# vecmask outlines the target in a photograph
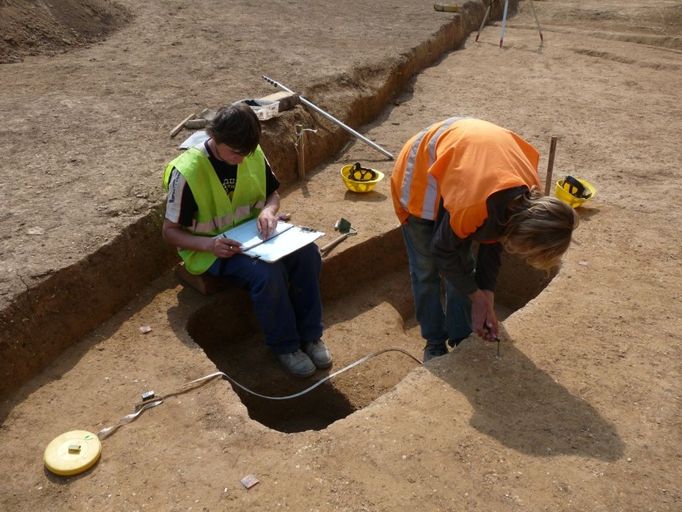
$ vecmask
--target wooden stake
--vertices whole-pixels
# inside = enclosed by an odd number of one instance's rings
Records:
[[[195,113],[192,113],[184,119],[175,127],[171,130],[169,135],[172,138],[180,132],[186,122],[195,117]]]
[[[556,149],[557,139],[556,135],[551,137],[550,150],[548,160],[548,166],[546,175],[545,188],[545,195],[550,195],[551,186],[552,184],[552,177],[554,161]]]
[[[303,180],[305,177],[305,156],[306,136],[307,138],[306,130],[301,129],[299,136],[297,147],[298,163],[298,176],[299,180]]]

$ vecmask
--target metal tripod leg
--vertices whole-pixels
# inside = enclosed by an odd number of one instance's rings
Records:
[[[533,15],[535,19],[539,34],[542,47],[544,41],[543,36],[540,25],[534,6],[533,0],[529,0],[529,1]]]
[[[475,42],[478,42],[479,37],[483,28],[484,27],[490,13],[492,4],[494,0],[491,0],[488,5],[485,12],[483,19],[478,31],[476,38],[475,37]]]
[[[502,25],[500,39],[499,47],[502,48],[503,45],[503,41],[506,28],[506,24],[508,9],[508,0],[505,0],[503,14]]]
[[[503,16],[501,33],[500,40],[500,49],[503,45],[503,41],[506,27],[506,22],[508,7],[508,0],[505,0],[504,11]],[[531,8],[538,30],[541,42],[540,45],[542,47],[544,42],[542,33],[540,25],[534,6],[533,0],[528,0],[530,4]]]
[[[509,0],[505,0],[503,14],[499,46],[502,48],[504,37],[506,30]],[[490,14],[493,3],[498,0],[490,0],[487,7],[476,37],[475,42],[477,42],[482,31]],[[533,0],[528,0],[537,26],[541,42],[540,46],[542,47],[544,42],[543,36],[541,28],[534,5]]]

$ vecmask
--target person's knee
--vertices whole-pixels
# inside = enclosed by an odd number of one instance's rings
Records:
[[[430,261],[426,259],[421,259],[417,260],[415,259],[410,261],[409,268],[414,277],[420,281],[440,280],[437,266],[434,261]]]
[[[301,256],[304,260],[308,261],[317,262],[321,261],[321,257],[319,249],[316,244],[311,243],[305,246],[300,249]]]
[[[294,253],[295,257],[295,261],[293,269],[305,269],[306,272],[318,273],[321,268],[321,257],[319,249],[317,245],[311,243],[301,248]]]
[[[252,273],[250,281],[251,287],[253,291],[257,292],[265,290],[274,290],[286,288],[286,279],[279,263],[266,264],[262,264],[257,271]]]

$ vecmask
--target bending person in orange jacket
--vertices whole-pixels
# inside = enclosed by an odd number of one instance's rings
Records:
[[[468,118],[450,118],[429,127],[410,139],[398,155],[391,179],[392,197],[396,213],[401,222],[407,250],[417,318],[425,341],[424,361],[448,353],[446,342],[454,346],[474,332],[483,338],[491,341],[498,337],[498,323],[494,309],[494,294],[502,250],[518,254],[534,267],[548,270],[558,265],[570,242],[572,233],[578,223],[578,217],[570,206],[555,198],[544,196],[538,191],[538,151],[515,133],[485,121]],[[441,275],[445,280],[445,309],[441,300]],[[473,242],[478,242],[478,253],[473,255]]]

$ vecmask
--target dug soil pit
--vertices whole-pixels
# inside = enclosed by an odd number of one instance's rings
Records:
[[[286,433],[320,430],[366,406],[395,386],[421,361],[421,354],[415,350],[415,338],[419,338],[419,328],[416,323],[404,251],[393,251],[389,260],[377,266],[375,256],[384,240],[376,237],[346,253],[341,253],[323,269],[323,277],[335,267],[343,267],[346,281],[338,281],[325,287],[325,297],[333,296],[334,300],[325,300],[325,339],[333,350],[335,366],[308,379],[293,379],[282,370],[265,345],[250,308],[248,294],[240,290],[231,289],[221,294],[191,314],[187,323],[188,333],[217,367],[233,384],[233,388],[246,407],[251,418],[272,429]],[[552,278],[515,258],[504,258],[496,307],[499,320],[503,320],[538,294]],[[378,270],[362,279],[353,278],[355,268],[362,277],[361,265]],[[276,399],[301,393],[330,376],[334,376],[308,392],[290,399]],[[391,238],[396,239],[399,233],[396,229]],[[352,366],[361,359],[365,359],[360,365]]]
[[[545,36],[542,48],[528,0],[508,22],[503,48],[499,47],[502,1],[476,43],[474,39],[488,1],[462,2],[462,17],[412,0],[309,2],[303,17],[298,2],[272,3],[267,18],[246,0],[177,2],[116,0],[135,17],[104,41],[64,55],[27,57],[0,74],[1,152],[5,155],[0,206],[0,299],[5,305],[0,317],[1,387],[12,391],[1,404],[0,509],[10,511],[175,510],[413,511],[680,511],[682,500],[680,404],[682,307],[679,269],[682,188],[680,171],[682,19],[680,1],[572,0],[533,2]],[[421,366],[399,353],[385,353],[331,380],[324,399],[336,401],[329,417],[275,415],[221,378],[165,401],[103,441],[102,458],[87,472],[67,479],[47,472],[41,456],[49,442],[64,432],[82,428],[95,433],[131,413],[142,392],[172,390],[221,368],[270,395],[300,390],[280,383],[262,388],[257,374],[281,374],[251,320],[242,331],[229,331],[220,320],[250,310],[248,297],[234,290],[207,298],[179,284],[170,270],[178,258],[159,238],[163,197],[159,173],[178,150],[167,132],[190,112],[268,93],[260,73],[280,80],[396,155],[407,139],[436,120],[465,113],[510,128],[541,150],[540,170],[545,171],[550,137],[558,136],[554,179],[570,174],[593,182],[599,193],[577,211],[582,219],[560,271],[537,297],[505,319],[500,360],[493,345],[473,337],[452,353]],[[341,166],[358,161],[390,176],[392,163],[362,143],[351,141],[300,105],[267,128],[265,150],[277,172],[295,176],[295,124],[319,131],[309,137],[305,180],[282,191],[283,207],[297,223],[333,233],[333,223],[343,215],[359,232],[326,258],[322,278],[327,342],[336,357],[333,372],[382,346],[399,347],[411,338],[410,353],[420,357],[422,341],[412,315],[404,261],[392,254],[404,254],[386,178],[369,195],[347,192],[338,174]],[[502,295],[509,289],[501,280],[497,299],[511,308],[520,306]],[[253,474],[260,484],[246,490],[242,481]],[[514,291],[532,280],[514,274]],[[0,29],[5,8],[19,1],[0,1]],[[236,356],[260,363],[236,367]]]

